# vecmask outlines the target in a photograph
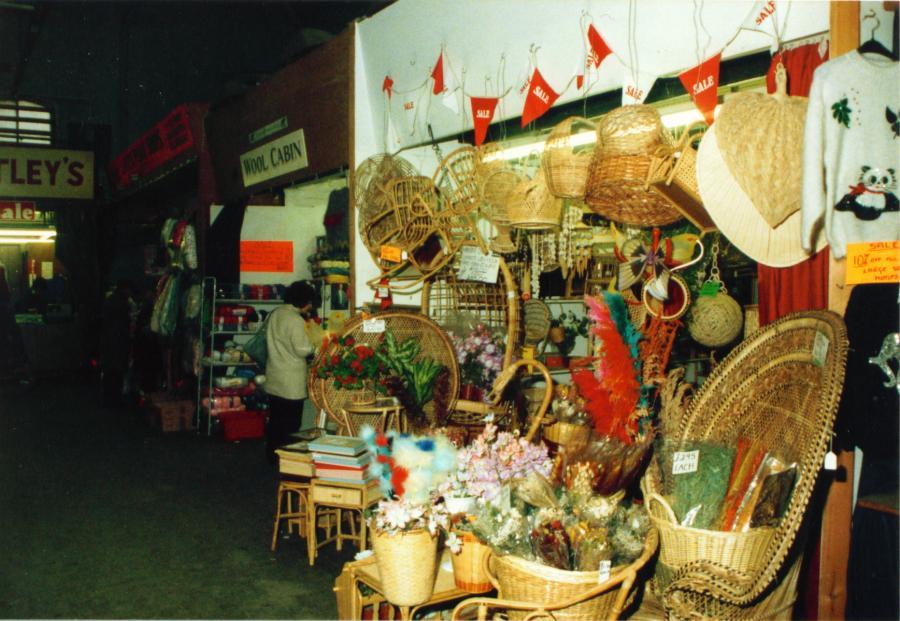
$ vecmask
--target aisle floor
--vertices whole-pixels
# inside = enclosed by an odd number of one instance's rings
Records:
[[[276,553],[269,552],[277,477],[265,459],[262,441],[230,443],[189,433],[163,434],[150,428],[138,411],[99,408],[97,383],[90,378],[44,380],[29,387],[13,384],[0,385],[0,618],[329,619],[336,617],[333,581],[354,550],[323,549],[315,567],[308,566],[305,541],[296,537],[280,540]]]

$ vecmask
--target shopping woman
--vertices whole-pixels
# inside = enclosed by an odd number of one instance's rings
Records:
[[[316,296],[315,289],[306,282],[298,281],[288,287],[284,296],[284,304],[276,308],[267,319],[266,335],[268,355],[266,370],[265,390],[269,396],[269,417],[266,447],[268,460],[273,464],[275,460],[275,449],[289,442],[289,435],[300,429],[304,401],[307,395],[307,357],[315,351],[306,333],[305,324],[306,316],[313,312]]]

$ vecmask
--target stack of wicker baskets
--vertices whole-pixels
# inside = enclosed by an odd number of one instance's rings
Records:
[[[672,151],[669,139],[663,127],[658,111],[649,105],[631,105],[614,109],[600,120],[597,127],[598,140],[589,169],[585,197],[585,203],[600,215],[615,222],[643,226],[663,226],[677,221],[681,216],[668,199],[651,185],[662,172],[652,165],[656,159]]]

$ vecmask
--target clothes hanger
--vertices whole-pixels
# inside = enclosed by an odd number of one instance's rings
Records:
[[[875,19],[875,25],[872,29],[869,40],[865,42],[857,48],[858,54],[875,54],[886,57],[893,60],[897,60],[897,56],[895,52],[889,50],[882,44],[874,38],[874,33],[880,26],[880,22],[874,10],[870,10],[863,18],[863,21],[870,19]]]

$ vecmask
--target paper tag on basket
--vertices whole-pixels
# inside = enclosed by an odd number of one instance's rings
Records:
[[[837,456],[833,451],[829,451],[825,456],[824,461],[823,468],[829,471],[833,471],[837,469]]]
[[[691,451],[678,451],[673,454],[673,462],[672,475],[692,473],[697,471],[699,460],[699,450]]]
[[[611,560],[606,559],[599,562],[598,573],[598,584],[602,583],[609,579],[611,571],[612,564]]]
[[[830,343],[828,337],[823,333],[817,330],[814,340],[812,352],[812,360],[815,365],[821,367],[824,365],[829,347]]]
[[[393,246],[384,245],[380,247],[380,258],[387,261],[398,263],[402,262],[404,252],[401,248]]]
[[[363,332],[371,334],[372,333],[383,333],[386,329],[386,325],[384,319],[367,319],[363,321]]]

